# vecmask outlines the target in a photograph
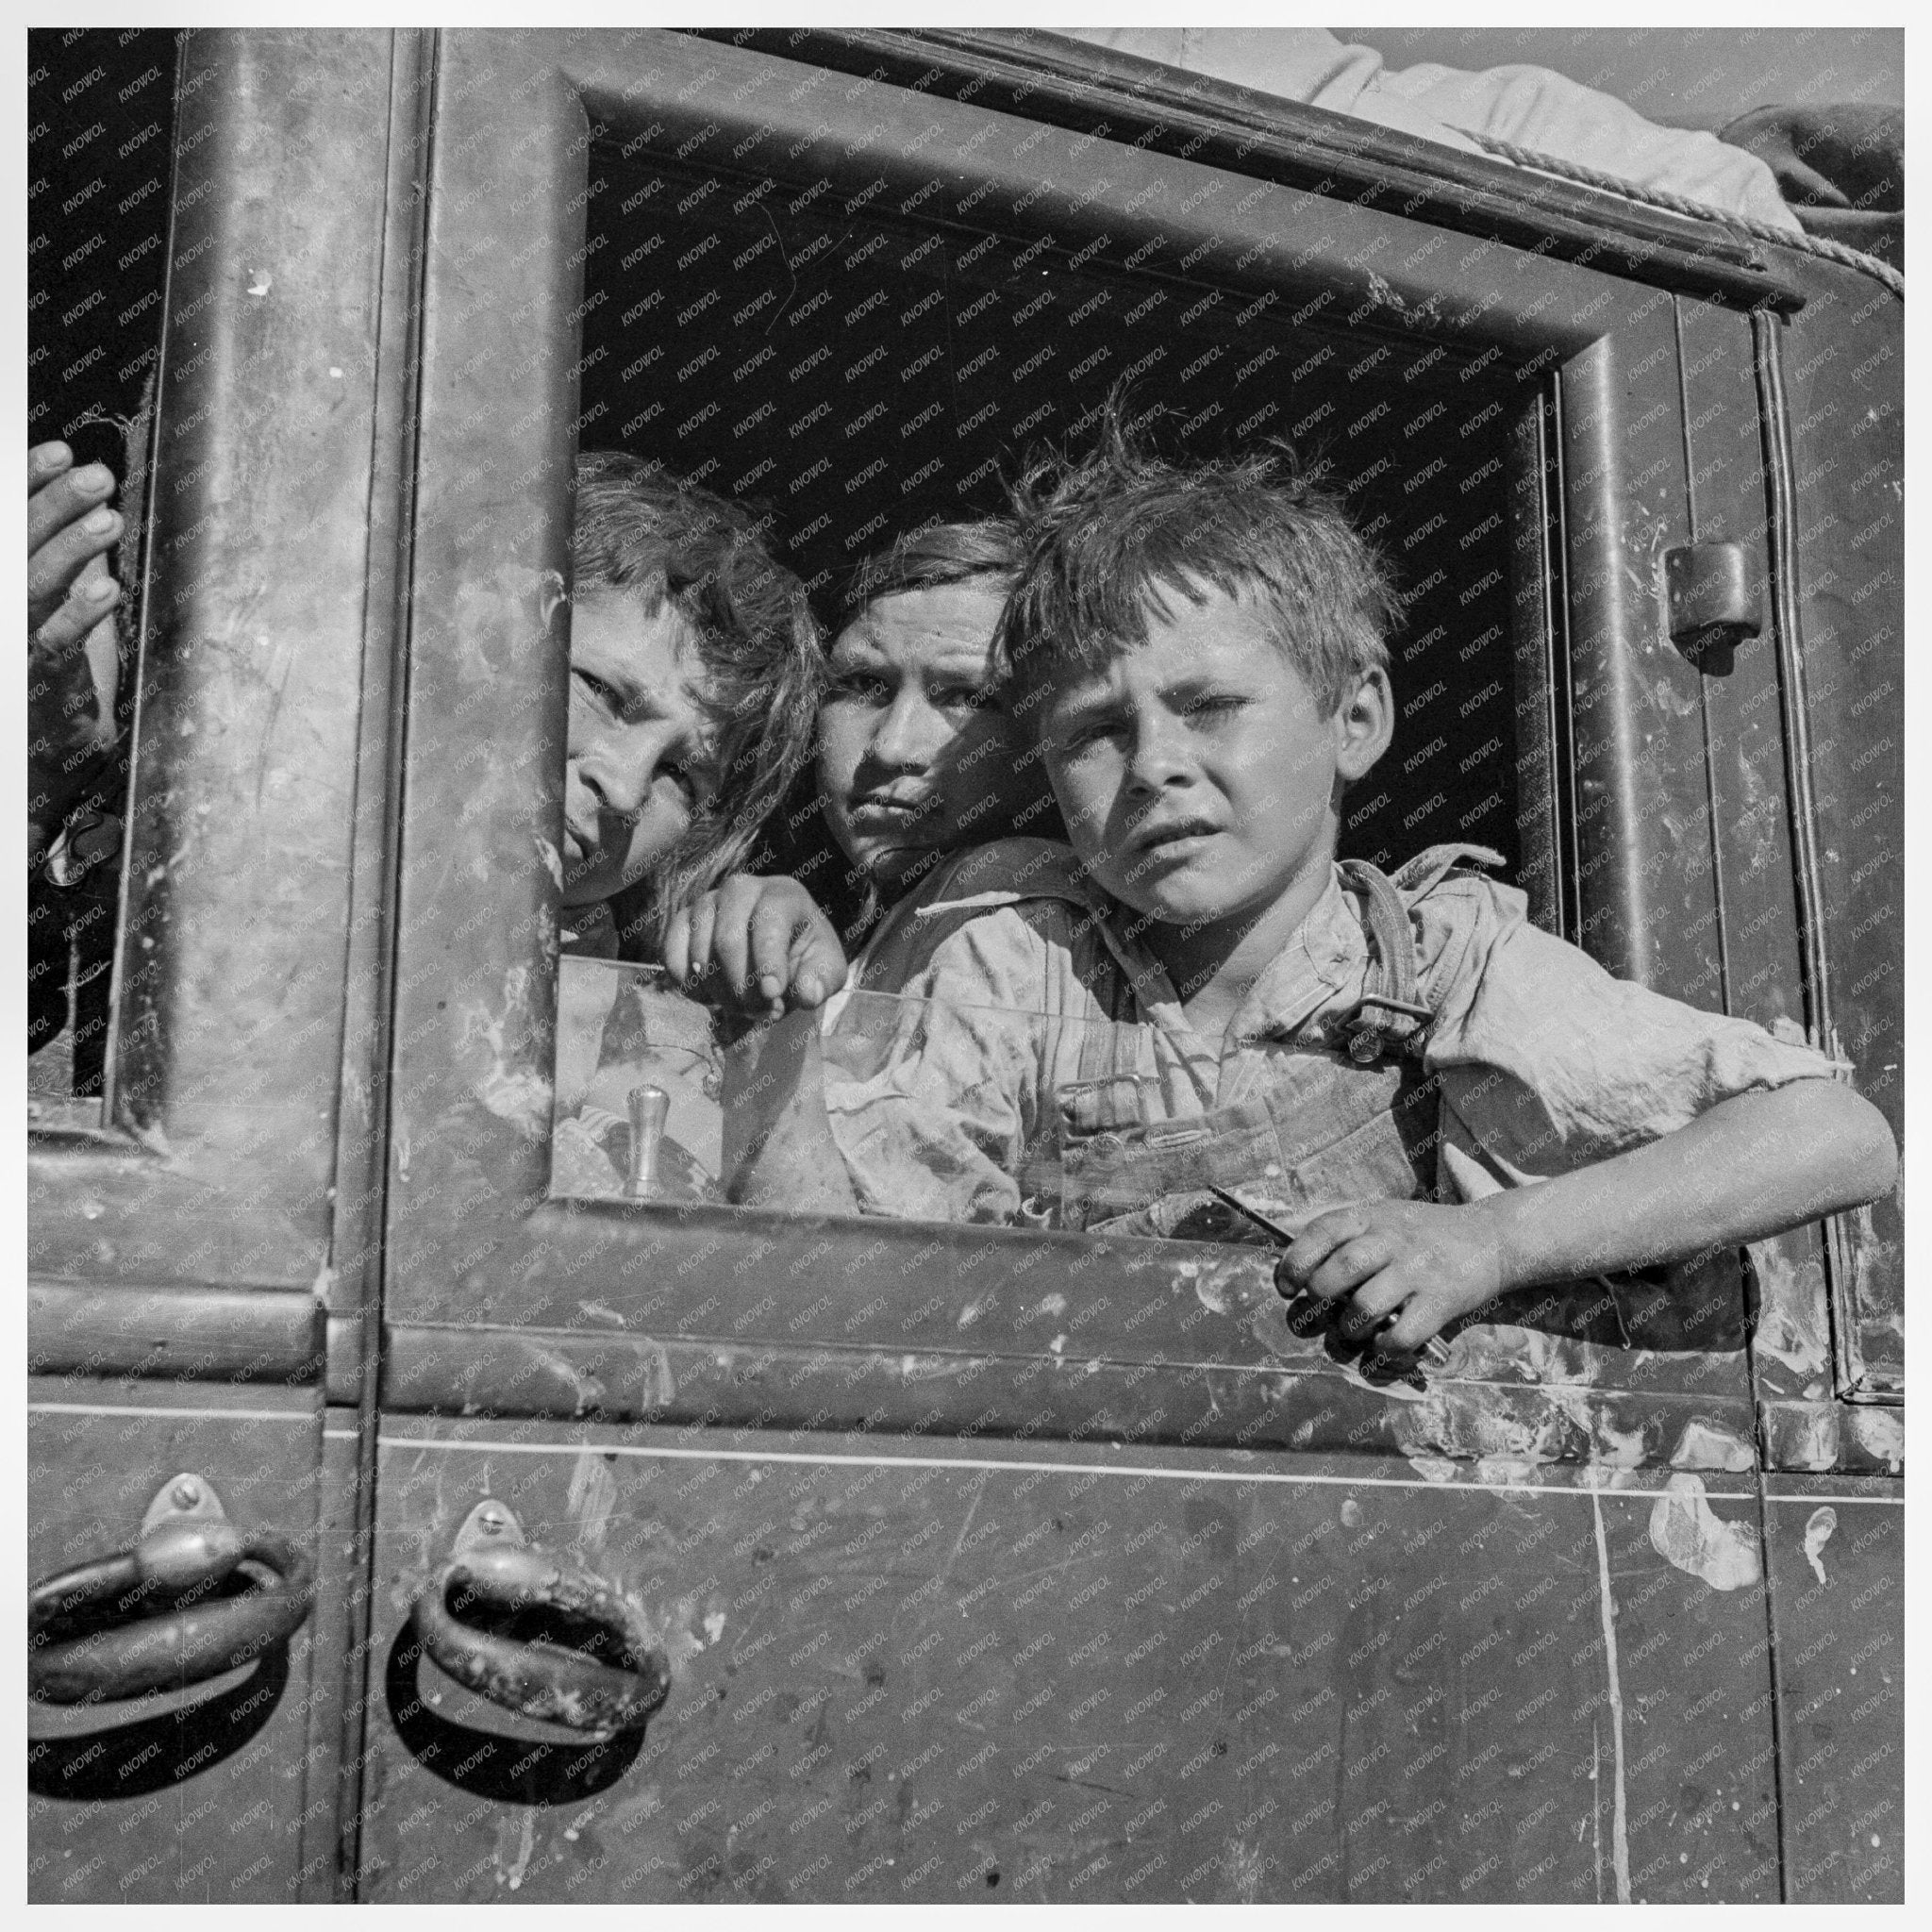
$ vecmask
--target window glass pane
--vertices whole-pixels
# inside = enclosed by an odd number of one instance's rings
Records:
[[[1185,1037],[1137,1022],[1095,1020],[856,990],[835,996],[824,1010],[752,1025],[685,997],[661,969],[576,958],[564,960],[553,1160],[554,1193],[653,1203],[727,1202],[792,1210],[839,1206],[886,1217],[1268,1244],[1268,1236],[1208,1191],[1224,1184],[1260,1212],[1292,1225],[1351,1181],[1397,1180],[1370,1171],[1374,1158],[1402,1160],[1405,1181],[1434,1146],[1432,1095],[1405,1069],[1354,1070],[1356,1121],[1343,1130],[1283,1131],[1284,1106],[1272,1097],[1218,1107],[1213,1067]],[[1376,1113],[1406,1108],[1422,1117],[1411,1150],[1397,1136],[1368,1155],[1359,1129]]]

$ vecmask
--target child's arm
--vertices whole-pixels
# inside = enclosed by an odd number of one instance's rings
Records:
[[[1462,1206],[1375,1200],[1329,1210],[1310,1221],[1276,1268],[1282,1292],[1306,1291],[1325,1301],[1352,1293],[1352,1308],[1341,1325],[1352,1341],[1365,1339],[1394,1312],[1399,1317],[1377,1340],[1384,1352],[1411,1352],[1450,1321],[1513,1289],[1668,1259],[1761,1238],[1876,1198],[1894,1182],[1897,1156],[1889,1126],[1877,1108],[1837,1082],[1814,1078],[1729,1096],[1678,1130],[1590,1167]]]
[[[774,1018],[787,1008],[816,1008],[844,983],[848,964],[835,930],[806,888],[791,877],[735,874],[674,915],[666,933],[663,964],[681,986],[716,967],[722,970],[735,996],[748,1007],[761,1007]]]

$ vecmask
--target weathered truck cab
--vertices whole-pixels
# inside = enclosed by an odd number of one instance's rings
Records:
[[[101,1097],[43,1100],[30,1124],[30,1886],[37,1900],[1894,1899],[1902,1896],[1903,1224],[1898,1199],[1718,1258],[1692,1306],[1653,1299],[1467,1330],[1424,1389],[1375,1387],[1289,1332],[1263,1260],[1191,1244],[561,1198],[549,1183],[571,458],[621,445],[773,510],[815,582],[900,527],[992,503],[1001,461],[1074,427],[1123,374],[1156,383],[1203,449],[1279,433],[1320,458],[1403,571],[1402,728],[1349,847],[1384,862],[1446,838],[1497,846],[1541,921],[1624,975],[1813,1041],[1902,1127],[1902,302],[1855,268],[1044,35],[647,31],[196,33],[172,43],[152,341],[129,632],[132,764]],[[461,1620],[459,1569],[495,1619]]]

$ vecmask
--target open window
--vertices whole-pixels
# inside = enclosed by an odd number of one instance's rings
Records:
[[[117,938],[121,930],[131,737],[141,682],[142,533],[147,517],[167,238],[176,47],[173,34],[142,29],[115,36],[43,30],[29,35],[29,442],[66,441],[77,465],[101,461],[115,473],[125,534],[109,560],[125,590],[119,608],[88,640],[92,697],[75,686],[61,709],[58,801],[42,826],[46,850],[32,869],[28,903],[28,1123],[31,1129],[96,1129],[111,1119]]]
[[[1003,508],[1003,481],[1028,450],[1085,435],[1112,384],[1166,410],[1169,447],[1220,456],[1284,440],[1336,488],[1394,564],[1407,619],[1394,648],[1400,722],[1394,744],[1351,805],[1346,850],[1388,867],[1426,843],[1459,841],[1499,849],[1513,877],[1520,857],[1515,541],[1540,555],[1537,535],[1512,530],[1510,484],[1548,382],[1524,381],[1496,356],[1416,335],[1369,299],[1345,315],[1318,296],[1291,308],[1281,292],[1142,272],[1104,229],[1062,240],[968,233],[868,204],[855,213],[808,182],[665,165],[612,131],[591,145],[581,309],[579,436],[583,447],[613,445],[744,503],[790,547],[792,564],[827,607],[856,564],[908,530]],[[668,1199],[744,1199],[719,1163],[726,1140],[742,1149],[758,1135],[697,1118],[705,1087],[724,1108],[724,1056],[692,1084],[693,1013],[650,974],[564,960],[553,1183],[560,1194],[621,1195],[626,1186],[669,1189]],[[925,1016],[894,1015],[884,993],[845,1001],[825,1035],[827,1079],[891,1078],[876,1042],[924,1040]],[[1030,1149],[1027,1225],[1085,1227],[1087,1213],[1043,1206],[1066,1182],[1054,1150]],[[628,1094],[658,1087],[675,1117],[648,1158],[628,1120]],[[822,828],[791,838],[814,883],[827,874]],[[1014,1051],[1037,1059],[1038,1015],[1013,1015]],[[758,1197],[771,1208],[815,1205],[767,1184]],[[1065,1041],[1061,1057],[1074,1070],[1094,1058]],[[586,1027],[602,1029],[594,1075]]]
[[[568,476],[576,448],[621,447],[768,512],[815,586],[918,521],[994,508],[999,470],[1032,441],[1076,437],[1111,381],[1133,374],[1188,447],[1217,452],[1283,434],[1327,470],[1399,568],[1407,611],[1396,653],[1397,741],[1350,817],[1347,849],[1390,863],[1428,842],[1461,839],[1500,848],[1540,918],[1623,973],[1714,1005],[1717,948],[1711,849],[1681,832],[1710,810],[1689,665],[1660,634],[1653,588],[1632,563],[1682,530],[1686,487],[1672,295],[1327,192],[1312,165],[1240,163],[1231,137],[1198,159],[978,104],[956,74],[952,99],[763,51],[691,41],[481,37],[449,42],[440,72],[425,288],[390,1243],[391,1387],[432,1407],[457,1398],[440,1334],[508,1324],[500,1354],[469,1351],[465,1402],[529,1402],[531,1331],[562,1361],[602,1307],[652,1342],[599,1341],[596,1399],[651,1416],[706,1411],[724,1383],[755,1382],[761,1412],[824,1423],[927,1413],[895,1365],[927,1358],[949,1379],[967,1341],[1029,1356],[1077,1300],[1093,1377],[1076,1397],[1060,1375],[1003,1392],[986,1426],[1091,1425],[1127,1374],[1158,1376],[1160,1430],[1309,1442],[1355,1425],[1394,1441],[1404,1430],[1357,1387],[1326,1411],[1258,1379],[1301,1361],[1268,1287],[1266,1255],[1076,1232],[1080,1216],[977,1227],[730,1204],[731,1174],[706,1171],[727,1068],[670,1009],[653,974],[599,961],[565,962],[565,1038],[558,1039],[554,878],[567,633]],[[1668,1450],[1691,1402],[1717,1402],[1740,1444],[1749,1436],[1736,1269],[1697,1305],[1703,1331],[1631,1335],[1627,1309],[1553,1344],[1568,1376],[1645,1388],[1644,1438]],[[626,1200],[657,1087],[687,1188]],[[1471,1335],[1470,1377],[1529,1376],[1518,1330]],[[1595,1423],[1559,1422],[1539,1396],[1522,1440],[1583,1454]],[[1002,1284],[1003,1330],[961,1328],[974,1281]],[[1202,1361],[1225,1365],[1257,1407],[1218,1411]],[[908,1280],[941,1255],[958,1292],[908,1293]],[[1678,1348],[1701,1339],[1716,1355],[1592,1353],[1624,1340]],[[1687,275],[1753,284],[1747,270],[1704,260]],[[512,163],[499,135],[510,99],[522,127]],[[781,1269],[785,1294],[748,1289]]]

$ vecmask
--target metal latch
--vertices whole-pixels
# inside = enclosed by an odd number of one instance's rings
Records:
[[[1708,541],[1667,549],[1664,561],[1668,628],[1672,641],[1694,659],[1713,646],[1733,647],[1744,638],[1758,636],[1762,625],[1748,552],[1742,544],[1732,541]]]

